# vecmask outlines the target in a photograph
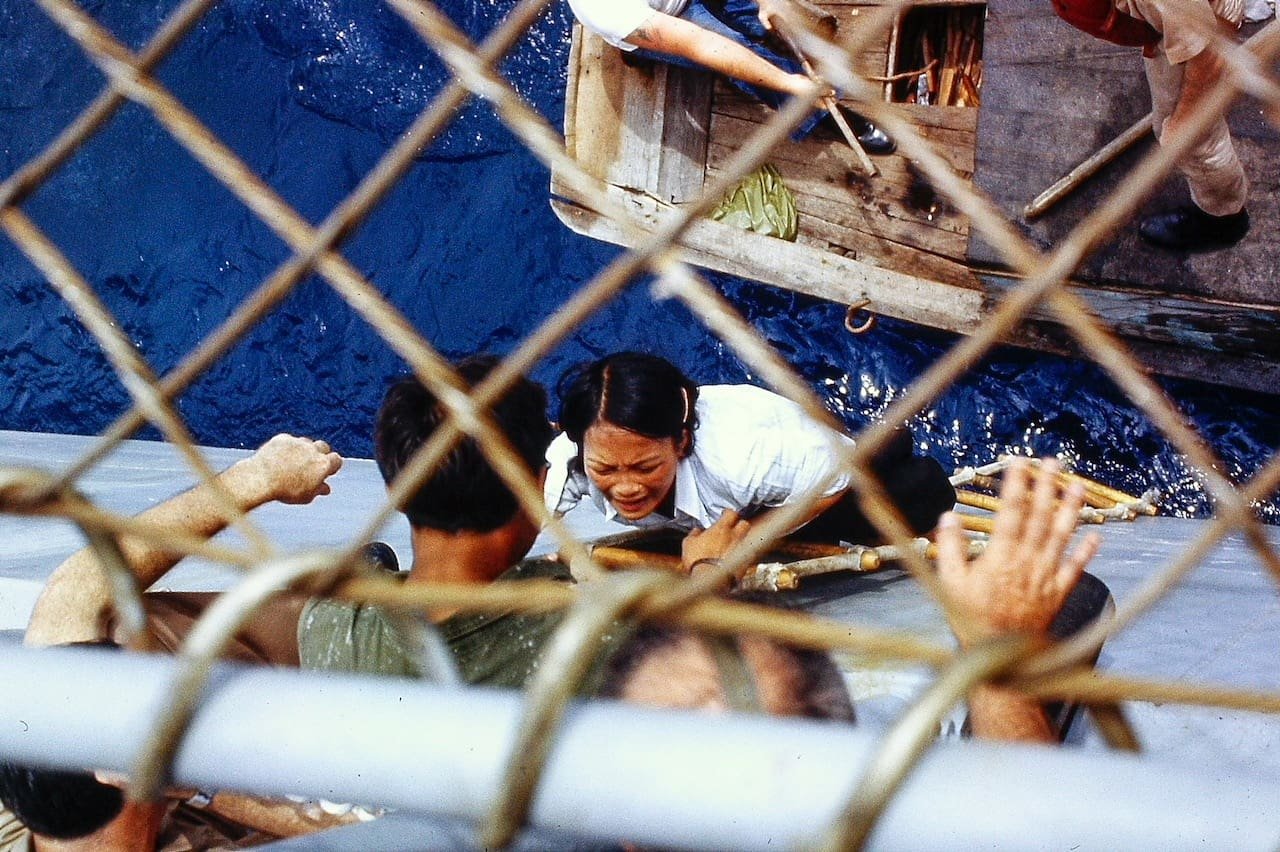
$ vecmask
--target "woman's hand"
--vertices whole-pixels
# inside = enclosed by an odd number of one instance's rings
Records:
[[[750,522],[741,519],[736,511],[728,509],[706,530],[696,529],[689,532],[682,543],[682,568],[689,573],[700,563],[714,564],[746,537],[751,528]]]

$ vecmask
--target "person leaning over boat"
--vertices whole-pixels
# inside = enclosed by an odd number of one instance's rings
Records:
[[[809,540],[874,544],[883,539],[858,506],[849,475],[840,472],[840,451],[853,445],[851,439],[813,421],[796,403],[753,385],[696,385],[666,359],[644,353],[623,352],[568,369],[560,381],[560,424],[565,431],[548,450],[550,469],[543,492],[550,510],[562,514],[587,498],[611,520],[639,527],[673,527],[689,531],[707,528],[728,511],[751,523],[769,509],[784,506],[819,488],[819,498],[794,535]],[[933,459],[913,456],[909,432],[902,429],[871,466],[914,534],[928,532],[955,502],[955,492],[941,466]]]
[[[725,75],[747,94],[777,110],[788,96],[805,95],[812,85],[796,60],[779,55],[766,44],[769,17],[782,0],[572,0],[568,0],[575,17],[586,27],[619,49],[659,61],[715,71]],[[843,111],[863,148],[870,154],[886,155],[895,151],[895,143],[881,130],[855,111]],[[796,136],[804,136],[824,120],[819,112],[799,128]]]
[[[358,811],[348,808],[337,814],[326,813],[319,805],[256,798],[228,792],[167,791],[163,803],[135,803],[119,794],[124,779],[93,772],[53,772],[27,766],[0,765],[0,799],[13,808],[0,811],[0,851],[50,849],[137,852],[152,849],[234,848],[349,823],[362,818]],[[118,637],[112,590],[91,548],[74,553],[52,573],[34,607],[23,640],[29,646],[82,644],[114,645]],[[330,491],[326,480],[341,467],[341,459],[324,443],[280,434],[216,477],[221,490],[244,512],[270,502],[302,504]],[[221,497],[203,483],[142,513],[137,520],[151,527],[179,530],[190,536],[210,537],[225,528],[229,519]],[[126,536],[120,538],[120,548],[140,588],[148,588],[179,561],[172,551]],[[176,611],[185,616],[200,600],[206,605],[215,595],[150,593],[144,595],[150,628],[162,644],[175,633],[161,628],[167,616]],[[269,662],[270,630],[252,626],[239,635],[227,655],[243,661]],[[15,819],[15,814],[31,822],[30,829]]]
[[[435,472],[400,506],[410,524],[413,559],[406,583],[450,582],[480,584],[538,579],[573,582],[569,568],[555,558],[525,559],[540,530],[538,521],[526,513],[475,442],[469,437],[461,439]],[[296,641],[303,668],[419,677],[422,653],[403,623],[382,607],[316,598],[307,602],[297,622]],[[562,619],[561,613],[510,613],[455,614],[436,623],[463,680],[470,684],[514,688],[522,688],[540,663],[543,646]],[[443,404],[414,377],[405,377],[388,389],[376,419],[375,448],[379,469],[390,488],[417,450],[447,421]],[[541,386],[522,377],[493,407],[491,417],[538,480],[545,476],[545,456],[554,433],[547,416],[547,395]],[[746,533],[728,518],[712,527],[686,549],[686,566],[701,559],[722,557]],[[480,382],[497,363],[492,357],[478,356],[462,360],[455,369],[470,386]],[[605,658],[620,634],[608,633],[602,640],[600,660]],[[599,667],[583,681],[582,691],[590,692],[598,681]]]
[[[1096,535],[1069,557],[1063,557],[1084,497],[1078,486],[1057,506],[1039,486],[1032,500],[1025,465],[1015,465],[1009,472],[988,561],[966,562],[956,519],[951,517],[940,578],[968,618],[956,628],[965,643],[1008,632],[1047,633],[1097,547]],[[539,577],[573,581],[565,566],[551,559],[524,560],[538,530],[472,439],[464,438],[402,507],[412,529],[413,567],[406,582],[501,582]],[[316,599],[309,602],[297,626],[299,652],[304,668],[415,676],[420,652],[397,621],[378,606]],[[545,643],[560,622],[560,613],[453,615],[437,625],[468,684],[521,687],[538,666]],[[648,664],[644,671],[660,673],[623,695],[640,675],[634,663],[650,653],[623,643],[621,629],[603,637],[594,667],[579,687],[580,694],[605,693],[656,706],[691,709],[722,707],[716,683],[707,681],[705,661],[696,651]],[[852,715],[847,694],[834,694],[831,660],[756,640],[736,643],[747,674],[756,680],[765,710],[782,715],[810,715],[849,720]],[[414,378],[394,383],[379,410],[375,441],[379,467],[389,486],[446,419],[442,404]],[[546,475],[543,459],[552,435],[546,416],[546,396],[541,387],[522,378],[494,407],[492,417],[533,473]],[[974,693],[973,733],[986,738],[1052,742],[1056,735],[1039,703],[1014,692],[993,689]],[[686,571],[703,558],[719,558],[744,537],[748,527],[728,510],[686,539],[681,556]],[[490,358],[469,358],[458,365],[459,376],[473,386],[495,365]],[[1097,614],[1096,608],[1081,607],[1064,632],[1072,632]]]
[[[1243,0],[1061,0],[1053,0],[1055,11],[1067,22],[1087,33],[1118,44],[1144,47],[1144,66],[1151,94],[1153,132],[1163,145],[1192,120],[1201,103],[1223,77],[1226,65],[1212,41],[1215,33],[1233,34],[1243,20]],[[1188,182],[1193,204],[1143,218],[1139,228],[1140,237],[1156,246],[1181,251],[1208,251],[1228,247],[1241,241],[1250,229],[1246,205],[1248,184],[1241,161],[1236,153],[1225,116],[1220,116],[1178,165]]]

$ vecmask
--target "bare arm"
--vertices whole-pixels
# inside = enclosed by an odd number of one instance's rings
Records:
[[[682,57],[707,68],[748,83],[792,95],[810,95],[813,91],[811,82],[802,75],[790,73],[761,58],[748,49],[718,34],[676,17],[656,12],[628,36],[626,41],[639,47],[658,52]]]
[[[343,813],[327,813],[317,805],[305,805],[286,800],[253,797],[232,792],[217,792],[206,809],[237,824],[279,837],[288,837],[307,834],[362,821],[354,809]]]
[[[272,501],[302,505],[330,491],[326,479],[339,469],[343,460],[324,442],[278,434],[252,455],[219,474],[217,480],[244,513]],[[25,638],[26,645],[47,645],[107,638],[111,622],[113,594],[93,551],[87,547],[72,555],[54,571],[34,607]],[[172,528],[193,536],[210,537],[224,529],[232,518],[206,485],[197,486],[137,516],[150,525]],[[152,585],[175,565],[182,556],[149,543],[127,537],[121,539],[123,553],[141,589]]]
[[[939,525],[939,580],[961,612],[969,618],[953,626],[963,647],[1011,632],[1047,638],[1050,625],[1100,545],[1097,533],[1089,535],[1070,555],[1065,554],[1083,504],[1083,488],[1075,484],[1055,507],[1057,462],[1046,460],[1033,488],[1029,483],[1029,465],[1019,461],[1007,471],[1001,493],[1002,505],[986,552],[971,563],[966,558],[965,538],[957,517],[949,512]],[[1056,738],[1039,702],[1019,692],[994,686],[981,686],[970,695],[970,714],[975,735],[989,739],[1053,742]]]

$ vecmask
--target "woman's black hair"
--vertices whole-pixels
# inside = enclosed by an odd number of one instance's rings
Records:
[[[671,438],[681,445],[687,435],[689,439],[686,450],[692,447],[693,434],[697,426],[696,402],[698,397],[698,386],[667,359],[643,353],[623,351],[593,362],[576,365],[565,372],[557,385],[561,402],[559,420],[561,426],[572,441],[582,448],[584,434],[591,425],[601,420],[650,438]]]
[[[99,830],[118,816],[123,808],[125,796],[119,788],[99,782],[92,772],[52,770],[23,765],[0,763],[0,799],[20,822],[36,834],[59,839],[72,839],[86,836]]]

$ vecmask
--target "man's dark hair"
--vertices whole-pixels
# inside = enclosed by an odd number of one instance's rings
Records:
[[[0,762],[0,799],[19,821],[36,834],[59,839],[72,839],[87,836],[99,830],[120,814],[124,804],[124,794],[118,787],[100,782],[92,772],[46,769]],[[89,641],[71,645],[106,649],[118,649],[118,645],[108,640]]]
[[[599,419],[650,438],[671,438],[680,444],[687,433],[691,439],[697,426],[696,404],[699,388],[675,366],[664,358],[643,353],[623,351],[599,360],[574,366],[562,375],[557,388],[561,401],[559,422],[569,438],[581,448],[585,431]]]
[[[401,507],[412,526],[450,532],[489,532],[509,522],[520,507],[515,497],[490,465],[472,437],[462,438],[412,497]],[[418,450],[447,419],[443,404],[414,377],[406,377],[395,382],[386,393],[378,417],[375,434],[377,463],[385,481],[390,484]],[[545,467],[545,454],[554,434],[547,418],[547,395],[541,386],[523,377],[492,407],[492,417],[534,475]],[[498,360],[490,356],[472,356],[456,364],[457,371],[468,387],[474,387],[492,370]]]
[[[799,678],[797,697],[802,707],[801,717],[849,722],[855,721],[855,711],[840,671],[827,653],[780,644],[775,645],[793,667]],[[650,624],[640,627],[628,641],[612,655],[605,667],[599,692],[602,697],[621,698],[627,683],[643,661],[679,643],[682,639],[695,634],[677,627]],[[743,595],[750,602],[759,602],[755,595]],[[735,640],[732,645],[741,652]]]
[[[0,799],[20,822],[36,834],[59,839],[72,839],[89,835],[105,826],[121,812],[124,802],[123,792],[117,787],[102,783],[90,772],[53,770],[0,763]]]

